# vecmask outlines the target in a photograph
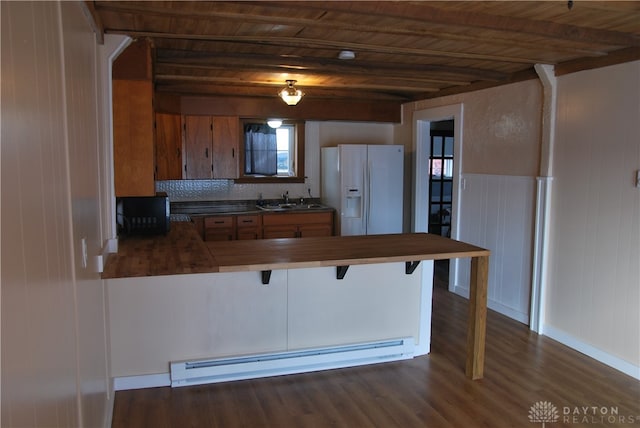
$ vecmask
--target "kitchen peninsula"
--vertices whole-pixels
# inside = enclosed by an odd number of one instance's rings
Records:
[[[488,261],[489,251],[472,245],[434,235],[420,233],[381,235],[269,239],[248,241],[204,242],[190,222],[175,222],[166,236],[126,238],[120,241],[118,253],[109,256],[103,274],[107,282],[111,330],[113,377],[123,379],[121,389],[127,389],[126,379],[144,376],[159,376],[166,381],[169,362],[181,359],[233,356],[306,349],[412,336],[427,354],[430,340],[430,313],[433,260],[467,257],[472,258],[466,373],[471,380],[483,377]]]

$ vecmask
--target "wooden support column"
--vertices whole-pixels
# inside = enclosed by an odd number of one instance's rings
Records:
[[[488,271],[489,260],[488,256],[472,257],[471,265],[468,330],[466,366],[465,372],[468,378],[475,380],[483,377],[485,348],[487,303]]]

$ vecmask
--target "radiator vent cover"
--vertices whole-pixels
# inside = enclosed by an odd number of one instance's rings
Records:
[[[415,345],[412,337],[406,338],[339,346],[273,353],[260,354],[226,358],[171,362],[171,387],[195,385],[245,379],[308,372],[386,362],[413,358]]]

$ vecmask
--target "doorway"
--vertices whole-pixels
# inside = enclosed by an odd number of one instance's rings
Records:
[[[454,239],[458,239],[458,212],[459,206],[458,193],[461,172],[462,124],[463,105],[459,104],[414,112],[414,141],[416,152],[414,175],[414,208],[412,230],[416,232],[425,232],[434,233]],[[434,283],[442,285],[452,291],[457,283],[458,260],[454,259],[450,262],[434,264],[435,279]]]
[[[451,238],[452,193],[454,161],[454,145],[453,120],[430,122],[429,186],[429,210],[428,229],[429,233]],[[443,288],[448,288],[449,280],[449,259],[444,260],[438,260],[434,262],[434,285]]]
[[[429,209],[428,232],[451,238],[451,221],[453,190],[454,148],[453,120],[430,122],[430,144],[429,167]]]

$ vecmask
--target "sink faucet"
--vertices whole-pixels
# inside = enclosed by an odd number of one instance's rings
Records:
[[[282,195],[284,202],[284,203],[288,204],[289,202],[289,192],[287,191]]]

